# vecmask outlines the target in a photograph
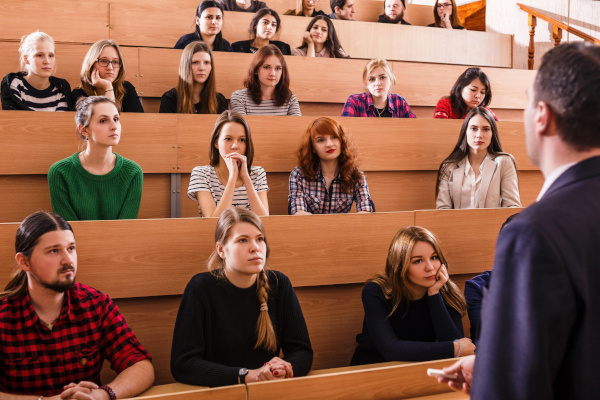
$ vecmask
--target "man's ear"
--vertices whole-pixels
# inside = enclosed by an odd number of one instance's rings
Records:
[[[29,257],[20,252],[15,255],[15,261],[16,261],[19,268],[26,272],[29,272],[30,268],[29,263]]]
[[[552,110],[547,103],[543,101],[539,101],[536,106],[536,112],[534,118],[536,129],[541,135],[546,136],[551,136],[557,134],[556,129],[550,129],[553,123],[554,117]]]

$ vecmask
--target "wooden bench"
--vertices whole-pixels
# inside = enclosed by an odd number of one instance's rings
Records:
[[[356,347],[355,336],[361,331],[363,315],[360,292],[366,280],[384,269],[389,244],[400,227],[416,224],[426,227],[439,236],[454,280],[462,287],[466,279],[492,266],[495,240],[501,224],[519,209],[487,209],[309,216],[277,216],[263,218],[271,251],[269,266],[286,274],[293,283],[304,313],[315,354],[313,369],[347,366]],[[169,367],[172,334],[181,294],[193,275],[206,270],[204,263],[214,248],[215,218],[201,219],[176,219],[72,222],[78,246],[78,280],[108,294],[114,299],[139,339],[152,355],[157,373],[157,384],[172,382]],[[0,223],[0,287],[4,287],[14,266],[14,238],[18,223]],[[478,238],[478,246],[472,246],[466,239],[473,234]],[[102,240],[98,240],[99,231],[103,233]]]

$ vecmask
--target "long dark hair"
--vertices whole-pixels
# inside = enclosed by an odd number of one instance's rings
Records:
[[[15,253],[20,253],[29,258],[40,239],[45,233],[62,230],[68,230],[72,232],[72,228],[66,220],[58,214],[42,211],[38,211],[25,218],[20,225],[17,231],[15,242]],[[0,300],[21,295],[24,291],[27,285],[27,273],[17,266],[3,292],[0,292]]]
[[[447,158],[443,160],[438,171],[437,177],[435,194],[437,199],[439,189],[439,185],[442,178],[447,172],[451,167],[469,155],[469,146],[467,142],[467,130],[471,118],[477,115],[484,117],[489,123],[491,128],[492,134],[491,142],[487,149],[488,153],[494,156],[508,153],[504,153],[500,142],[498,131],[493,114],[484,107],[480,106],[474,108],[466,115],[459,134],[457,142],[453,150]]]
[[[211,0],[204,0],[198,5],[196,15],[199,18],[201,18],[202,12],[209,8],[216,8],[220,9],[222,18],[224,19],[224,9],[221,3],[217,1]],[[217,34],[213,43],[213,51],[225,51],[225,46],[223,41],[222,30]],[[201,34],[199,25],[196,24],[195,34],[198,41],[204,41]]]
[[[253,40],[256,38],[257,28],[258,22],[267,15],[271,15],[275,18],[277,25],[276,32],[278,32],[281,26],[281,21],[279,16],[276,11],[269,8],[263,8],[256,12],[250,23],[249,34],[250,32],[250,39]]]
[[[492,91],[490,82],[486,74],[479,68],[474,67],[472,68],[467,68],[459,77],[452,88],[449,98],[451,102],[452,110],[461,117],[469,110],[469,108],[463,99],[462,94],[463,89],[476,79],[479,79],[486,88],[486,93],[482,102],[481,102],[480,106],[487,106],[491,103],[492,97]]]
[[[238,123],[244,127],[246,138],[246,151],[244,155],[246,156],[248,171],[250,174],[254,155],[254,148],[250,128],[243,115],[230,110],[226,110],[220,114],[215,123],[215,125],[211,134],[209,154],[210,165],[214,167],[218,165],[220,161],[220,156],[219,149],[215,146],[219,138],[224,125],[228,123]]]
[[[260,105],[262,101],[262,92],[260,82],[258,76],[258,71],[265,62],[268,57],[273,56],[278,57],[282,67],[282,72],[281,77],[275,88],[275,105],[279,107],[289,100],[292,93],[289,88],[289,75],[288,68],[282,53],[275,45],[270,44],[260,48],[255,54],[251,64],[248,70],[248,74],[244,82],[244,86],[248,89],[248,92],[254,103]]]
[[[308,25],[306,31],[310,32],[312,28],[316,21],[321,20],[325,21],[328,27],[327,38],[323,48],[327,48],[332,58],[351,58],[347,55],[341,52],[342,47],[336,33],[335,28],[331,20],[328,16],[318,15],[313,18]],[[306,50],[308,46],[305,42],[299,47]]]

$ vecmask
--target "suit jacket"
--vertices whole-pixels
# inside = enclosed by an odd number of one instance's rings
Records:
[[[483,166],[479,204],[479,208],[517,207],[521,207],[515,161],[511,154],[504,153],[494,157],[490,155],[484,159]],[[442,172],[436,203],[436,209],[456,209],[467,208],[461,205],[462,190],[462,186],[465,176],[465,172],[467,157]]]
[[[482,330],[477,351],[471,400],[486,399],[587,399],[598,398],[600,347],[600,264],[598,252],[600,245],[600,157],[593,157],[571,167],[555,181],[541,199],[514,218],[499,234],[494,265],[494,273],[489,290],[483,301],[482,316]]]

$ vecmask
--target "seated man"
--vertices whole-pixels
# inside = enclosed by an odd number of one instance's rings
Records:
[[[0,296],[0,400],[32,400],[50,396],[54,399],[107,400],[133,397],[151,386],[154,380],[154,372],[150,356],[129,328],[117,307],[108,296],[88,286],[75,282],[77,267],[76,245],[71,226],[59,215],[46,212],[37,212],[25,218],[18,229],[15,242],[17,270]],[[119,375],[109,385],[100,385],[100,373],[105,358]]]
[[[328,16],[332,19],[355,21],[352,18],[355,12],[354,5],[354,0],[330,0],[330,7],[333,12]]]
[[[387,23],[407,25],[412,25],[403,19],[404,13],[406,9],[405,0],[384,0],[384,14],[379,16],[378,22],[383,23]]]

